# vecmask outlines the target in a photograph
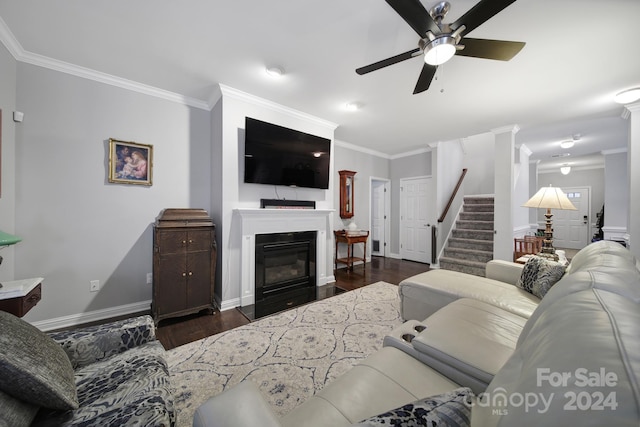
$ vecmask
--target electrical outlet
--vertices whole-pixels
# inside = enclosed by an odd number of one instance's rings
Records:
[[[90,292],[95,292],[99,291],[100,287],[100,281],[98,280],[94,280],[90,281]]]
[[[146,279],[146,283],[148,284],[152,284],[152,273],[147,273]]]

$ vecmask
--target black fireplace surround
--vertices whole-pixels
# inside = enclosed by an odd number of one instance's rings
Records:
[[[261,234],[255,235],[255,317],[258,318],[312,301],[316,300],[316,231]]]

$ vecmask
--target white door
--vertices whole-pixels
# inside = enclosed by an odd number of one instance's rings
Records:
[[[590,239],[590,220],[589,216],[590,208],[590,189],[587,187],[566,187],[561,189],[578,210],[552,210],[553,246],[556,248],[561,248],[582,249],[587,245]]]
[[[431,225],[435,219],[434,199],[433,185],[431,177],[401,179],[400,184],[401,189],[400,200],[400,227],[401,231],[400,238],[400,252],[401,258],[413,261],[428,263],[431,259]]]
[[[386,222],[388,216],[386,212],[388,204],[386,201],[388,193],[388,180],[382,180],[372,179],[371,184],[371,233],[370,240],[372,249],[371,254],[378,256],[386,256],[387,241]]]

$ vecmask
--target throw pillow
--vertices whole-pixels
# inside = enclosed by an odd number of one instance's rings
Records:
[[[566,268],[565,266],[556,262],[548,260],[542,257],[536,256],[531,256],[525,264],[516,286],[542,299],[552,286],[561,279],[565,272]]]
[[[39,407],[15,398],[1,391],[0,392],[0,408],[3,408],[0,412],[0,426],[17,427],[25,427],[30,426],[38,411]]]
[[[372,427],[383,426],[408,427],[412,426],[449,427],[468,427],[470,423],[472,400],[474,396],[473,392],[468,387],[462,387],[452,391],[413,402],[379,415],[370,418],[352,426],[359,427]]]
[[[14,397],[36,405],[54,409],[67,410],[78,408],[78,402],[73,369],[68,357],[60,345],[38,329],[27,322],[4,311],[0,311],[0,379],[0,390]]]

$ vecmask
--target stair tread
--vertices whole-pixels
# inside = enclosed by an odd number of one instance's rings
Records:
[[[450,243],[451,241],[463,243],[463,242],[472,243],[483,243],[485,244],[489,242],[493,243],[493,240],[489,241],[490,240],[477,239],[473,239],[456,237],[453,237],[449,238]]]
[[[476,254],[480,255],[489,254],[493,255],[493,251],[484,251],[479,249],[461,248],[452,247],[449,247],[445,248],[445,251],[464,252],[472,254]]]
[[[472,261],[464,259],[460,259],[447,257],[444,256],[440,258],[440,263],[447,262],[457,264],[467,265],[469,266],[481,268],[485,268],[487,262]]]

